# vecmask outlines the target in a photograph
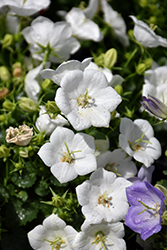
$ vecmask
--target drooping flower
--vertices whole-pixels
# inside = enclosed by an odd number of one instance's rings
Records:
[[[35,124],[37,128],[40,132],[44,132],[47,134],[45,135],[50,135],[54,130],[56,127],[61,126],[68,125],[68,121],[62,116],[59,114],[54,118],[52,118],[48,113],[47,115],[46,108],[44,106],[40,106],[40,108],[39,117],[37,119]]]
[[[30,44],[30,52],[32,53],[32,57],[41,61],[44,59],[44,54],[48,56],[50,61],[57,63],[59,63],[68,59],[71,53],[72,54],[73,54],[79,49],[80,45],[78,41],[73,37],[72,36],[72,30],[69,24],[68,23],[63,21],[54,23],[49,19],[45,17],[41,16],[38,16],[31,24],[31,26],[25,28],[22,32],[23,35],[28,44]]]
[[[41,75],[44,79],[49,79],[51,80],[58,85],[60,85],[61,80],[66,73],[72,70],[76,70],[77,69],[82,71],[86,70],[85,69],[90,63],[92,59],[93,58],[86,58],[81,62],[77,60],[70,60],[66,62],[64,62],[58,66],[56,70],[50,69],[46,69],[42,70]]]
[[[101,167],[107,169],[105,170],[110,171],[114,173],[118,176],[120,176],[126,178],[132,177],[137,174],[137,169],[135,164],[132,160],[131,162],[131,157],[127,157],[127,154],[121,149],[115,149],[113,152],[109,151],[106,152],[100,156],[97,160],[97,167]]]
[[[96,42],[98,42],[102,40],[103,36],[97,24],[90,19],[86,17],[84,13],[81,9],[73,7],[67,14],[65,17],[66,21],[71,25],[73,34],[76,37],[82,40],[92,40]]]
[[[84,72],[80,70],[74,70],[65,74],[61,81],[61,88],[57,89],[55,100],[57,105],[61,111],[67,118],[72,125],[76,130],[82,130],[88,128],[92,125],[98,127],[108,127],[109,125],[111,115],[110,112],[114,111],[122,99],[112,87],[108,86],[108,83],[103,73],[93,70],[85,70]]]
[[[43,222],[43,225],[39,225],[37,226],[32,230],[28,233],[28,239],[30,244],[33,249],[37,250],[56,249],[73,250],[72,243],[73,245],[73,241],[77,234],[77,232],[72,226],[66,225],[66,223],[56,215],[52,214],[46,218]]]
[[[116,250],[114,249],[125,250],[126,248],[125,242],[123,239],[124,234],[124,230],[123,223],[119,222],[115,223],[107,223],[93,224],[89,224],[86,220],[81,227],[82,231],[77,234],[73,242],[74,249],[79,250],[86,250],[105,249]]]
[[[128,205],[126,196],[125,192],[125,188],[132,184],[129,181],[122,177],[118,177],[112,172],[110,172],[102,168],[100,168],[90,175],[90,180],[87,180],[80,185],[76,187],[76,191],[79,204],[82,206],[82,212],[88,222],[93,224],[98,223],[106,222],[113,223],[118,222],[124,218],[128,210]]]
[[[26,74],[25,79],[25,83],[24,88],[25,86],[25,91],[28,96],[29,97],[36,102],[38,102],[38,96],[41,89],[41,88],[38,82],[41,79],[40,74],[40,73],[43,68],[43,64],[41,63],[40,65],[32,69]],[[48,61],[45,66],[48,67],[49,67],[50,63]]]
[[[50,0],[37,0],[39,1],[33,0],[23,0],[19,1],[13,0],[5,0],[6,5],[8,5],[12,11],[16,13],[17,15],[22,16],[29,16],[34,14],[38,12],[43,9],[47,9],[48,8],[50,4]]]
[[[106,0],[101,0],[101,4],[102,10],[104,14],[104,21],[108,24],[110,25],[113,30],[113,32],[117,38],[124,46],[128,46],[129,45],[129,41],[128,37],[126,33],[126,25],[123,19],[119,14],[118,12],[113,10],[111,6],[108,4]]]
[[[19,126],[19,128],[16,128],[10,127],[6,130],[7,134],[6,137],[6,141],[9,143],[13,143],[19,146],[26,146],[31,141],[33,134],[33,128],[31,128],[28,126],[24,124],[24,125]]]
[[[160,36],[156,35],[154,31],[145,23],[143,21],[139,20],[134,16],[130,16],[134,22],[135,23],[134,30],[134,36],[137,41],[145,47],[155,47],[160,46],[167,47],[167,39],[163,38]]]
[[[146,181],[147,182],[151,183],[152,178],[152,174],[155,168],[155,167],[156,166],[152,165],[148,168],[144,166],[146,165],[142,165],[138,172],[137,177],[132,177],[127,179],[133,183],[137,183]]]
[[[120,131],[119,140],[119,144],[122,149],[136,160],[142,163],[147,167],[148,167],[157,159],[161,156],[161,146],[159,142],[154,136],[154,132],[152,127],[149,122],[143,119],[136,119],[134,122],[127,118],[121,118]]]
[[[127,188],[126,190],[128,201],[129,202],[131,206],[128,211],[128,213],[125,218],[125,224],[129,227],[134,231],[140,234],[142,239],[145,240],[149,237],[155,233],[158,233],[161,229],[161,223],[162,221],[161,216],[163,212],[165,195],[159,190],[151,185],[150,183],[146,182],[141,182],[133,185]]]
[[[89,173],[95,170],[97,165],[95,156],[94,155],[95,148],[94,141],[93,137],[83,133],[79,133],[75,134],[72,130],[65,128],[61,127],[57,127],[53,132],[50,137],[50,142],[44,144],[40,149],[38,154],[47,166],[51,167],[51,171],[54,176],[60,181],[58,182],[64,183],[70,181],[74,179],[79,175],[84,175]]]
[[[158,117],[156,118],[165,119],[166,121],[167,117],[167,106],[162,102],[158,99],[157,98],[150,95],[149,94],[147,99],[145,96],[142,97],[143,101],[141,103],[144,108],[150,113],[154,116]]]

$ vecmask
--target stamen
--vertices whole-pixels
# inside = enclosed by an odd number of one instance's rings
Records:
[[[102,204],[105,208],[106,204],[108,208],[109,206],[113,204],[109,201],[113,198],[110,198],[106,196],[107,192],[106,190],[104,193],[105,194],[100,194],[98,200],[98,204]]]

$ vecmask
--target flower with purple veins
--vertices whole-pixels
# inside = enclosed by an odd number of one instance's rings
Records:
[[[141,103],[146,110],[158,118],[165,119],[167,119],[167,106],[162,102],[158,99],[157,98],[150,95],[149,94],[147,99],[144,95],[143,98],[142,96],[143,102],[141,102]]]
[[[140,234],[142,239],[145,240],[149,237],[155,233],[158,233],[161,229],[161,223],[162,221],[161,216],[163,212],[164,206],[164,201],[165,197],[163,193],[159,190],[151,185],[150,183],[146,182],[140,182],[126,188],[126,192],[128,201],[131,206],[129,209],[127,214],[125,218],[125,225],[126,225],[134,231]]]

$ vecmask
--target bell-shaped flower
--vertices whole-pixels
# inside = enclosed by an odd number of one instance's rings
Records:
[[[84,9],[83,10],[84,13],[86,17],[92,19],[98,10],[100,4],[100,0],[89,0],[89,2],[88,6]]]
[[[93,224],[106,222],[113,223],[118,222],[123,219],[124,219],[129,207],[127,201],[125,190],[127,186],[133,185],[129,181],[122,177],[118,177],[112,172],[110,172],[102,168],[100,168],[90,175],[90,180],[87,180],[80,185],[76,187],[76,191],[79,204],[82,206],[82,212],[88,222]]]
[[[106,78],[103,73],[93,70],[85,70],[84,72],[80,70],[74,70],[65,74],[61,81],[61,88],[58,89],[56,93],[55,101],[57,105],[61,111],[67,118],[74,128],[76,130],[82,130],[88,128],[92,125],[96,127],[109,127],[110,118],[111,116],[110,112],[114,111],[122,100],[121,98],[113,88],[109,86]]]
[[[37,250],[56,249],[73,250],[72,244],[77,234],[77,232],[72,226],[66,225],[66,223],[56,215],[52,214],[49,216],[44,220],[42,225],[38,225],[32,230],[28,233],[28,239],[30,244],[33,249]]]
[[[72,29],[73,35],[79,39],[84,40],[92,40],[96,42],[98,42],[102,40],[103,38],[103,36],[97,24],[90,19],[86,17],[84,13],[81,9],[77,8],[72,8],[67,14],[65,17],[66,21],[71,25]]]
[[[44,132],[47,134],[45,135],[50,135],[54,130],[55,128],[59,126],[63,126],[68,125],[68,121],[62,116],[59,114],[54,117],[54,113],[52,118],[51,114],[47,114],[46,108],[44,106],[40,106],[40,109],[39,116],[36,121],[35,124],[37,128],[40,132]]]
[[[94,139],[93,137],[86,134],[80,133],[75,134],[72,130],[65,128],[61,127],[57,127],[53,132],[50,137],[50,142],[44,144],[39,150],[38,154],[43,161],[47,166],[51,167],[51,172],[61,183],[65,183],[74,179],[79,175],[85,175],[95,170],[97,167],[96,159],[94,155],[95,148]]]
[[[145,47],[155,47],[160,46],[167,47],[167,39],[163,38],[160,36],[156,35],[154,31],[145,23],[143,21],[139,20],[134,16],[130,16],[134,22],[135,24],[133,33],[135,38],[139,43]]]
[[[49,79],[51,80],[58,85],[60,85],[61,80],[66,73],[72,70],[74,70],[78,69],[82,71],[86,70],[85,69],[90,63],[92,59],[93,58],[86,58],[81,62],[77,60],[70,60],[66,62],[64,62],[58,66],[56,70],[50,69],[45,69],[41,71],[41,76],[45,79]]]
[[[115,223],[107,223],[93,224],[89,224],[86,220],[81,227],[82,231],[77,234],[73,242],[74,249],[78,250],[82,250],[109,249],[114,249],[124,250],[126,249],[126,245],[124,239],[123,241],[124,231],[123,223],[119,222]]]
[[[143,119],[136,119],[134,122],[127,118],[121,118],[120,130],[119,141],[119,145],[125,152],[131,156],[136,160],[139,162],[143,163],[146,167],[148,167],[157,159],[161,156],[161,146],[159,142],[154,136],[154,132],[152,127],[149,122]]]
[[[47,9],[49,6],[51,1],[49,0],[37,0],[39,1],[33,0],[18,0],[20,1],[12,0],[5,0],[6,4],[7,5],[8,5],[10,9],[18,15],[21,16],[29,16],[34,14],[38,12],[43,9]]]
[[[145,96],[142,97],[143,101],[141,103],[146,110],[154,116],[156,116],[158,118],[165,120],[167,119],[167,106],[162,102],[158,99],[157,98],[150,95],[149,94],[147,99]]]
[[[101,167],[107,169],[105,170],[113,172],[118,176],[120,176],[126,178],[126,179],[132,177],[136,175],[137,171],[137,169],[135,164],[132,160],[131,162],[131,157],[127,157],[127,154],[121,149],[115,149],[113,152],[109,151],[108,151],[103,154],[98,158],[97,159],[97,167]]]
[[[107,136],[106,137],[105,141],[104,139],[99,139],[95,140],[95,155],[97,159],[103,154],[107,151],[108,151],[109,147],[109,140]]]
[[[128,37],[126,33],[126,25],[123,19],[119,14],[118,12],[113,10],[111,6],[108,4],[106,0],[101,0],[101,7],[104,14],[104,21],[108,24],[110,25],[113,30],[113,32],[116,37],[124,46],[128,46],[129,45],[129,41]]]
[[[22,32],[23,35],[28,44],[30,44],[30,52],[32,53],[32,57],[41,61],[44,59],[44,55],[49,60],[56,63],[61,63],[59,62],[66,61],[70,56],[70,54],[73,54],[79,49],[80,45],[78,41],[73,37],[72,36],[72,30],[69,24],[68,23],[63,21],[54,23],[49,19],[45,17],[41,16],[38,16],[31,24],[31,26],[25,28]]]
[[[140,234],[142,239],[145,240],[149,237],[155,233],[158,233],[161,229],[161,223],[162,221],[161,216],[163,212],[164,206],[164,201],[165,197],[163,193],[159,190],[151,185],[150,183],[146,182],[141,182],[135,184],[131,186],[126,189],[127,197],[129,204],[131,205],[125,218],[125,225],[126,225],[134,231]]]

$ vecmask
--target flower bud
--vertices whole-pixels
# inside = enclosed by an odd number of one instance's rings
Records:
[[[148,58],[144,60],[144,64],[145,64],[147,68],[151,68],[153,60],[152,58]]]
[[[117,60],[117,50],[113,48],[111,49],[110,49],[105,53],[104,58],[104,66],[110,69],[113,67]]]
[[[36,102],[30,98],[26,97],[21,97],[19,100],[18,104],[21,109],[27,112],[34,112],[38,110],[38,106]]]
[[[51,87],[53,83],[50,79],[45,79],[42,84],[43,91],[44,90],[45,90]]]
[[[165,211],[164,212],[162,216],[161,215],[162,219],[162,224],[167,226],[167,210]]]
[[[114,88],[119,95],[122,95],[123,93],[123,87],[119,84],[114,87]]]
[[[1,66],[0,69],[0,80],[1,78],[2,82],[6,82],[10,80],[11,76],[9,71],[7,67],[3,66]]]
[[[6,97],[6,95],[7,95],[9,91],[8,88],[4,87],[5,88],[1,88],[0,91],[0,99],[4,99],[2,98]]]
[[[157,24],[157,20],[156,16],[151,16],[149,19],[149,23],[152,24],[156,25]]]
[[[9,143],[14,143],[19,146],[25,146],[30,142],[33,135],[33,128],[31,128],[28,126],[24,124],[24,125],[18,127],[20,128],[16,128],[10,127],[6,130],[7,134],[6,137],[6,141]]]
[[[147,7],[148,3],[147,0],[140,0],[139,3],[139,5],[143,8]]]
[[[45,103],[45,107],[48,113],[49,112],[50,112],[54,114],[55,113],[59,112],[60,111],[58,107],[54,101],[47,101],[46,105]]]
[[[20,62],[17,62],[13,64],[13,77],[22,77],[23,76],[21,64]]]
[[[29,157],[28,153],[29,155],[28,147],[23,147],[25,148],[21,147],[19,150],[19,156],[21,156],[23,158],[28,158]]]
[[[59,206],[60,208],[63,204],[63,198],[58,195],[56,195],[52,197],[52,205],[58,208]]]
[[[136,68],[136,73],[140,75],[141,75],[145,72],[146,68],[146,65],[143,63],[142,63],[138,64],[138,66]]]
[[[14,111],[16,106],[16,104],[6,99],[2,104],[2,107],[6,110],[10,111]]]
[[[0,115],[0,122],[3,122],[3,124],[6,120],[7,119],[5,115]]]
[[[115,110],[110,113],[111,115],[111,119],[115,118],[115,117],[117,113],[117,111]]]
[[[14,40],[13,36],[10,34],[6,34],[3,39],[2,42],[2,48],[6,48],[11,46]]]
[[[104,62],[104,53],[101,54],[97,57],[94,59],[95,64],[97,64],[99,66],[103,66]]]
[[[155,116],[162,119],[167,119],[167,106],[158,99],[150,95],[148,95],[148,98],[144,97],[144,96],[142,97],[143,101],[141,103],[146,110]]]
[[[1,145],[0,148],[0,158],[5,158],[9,157],[10,153],[10,149],[5,146],[6,145]]]

